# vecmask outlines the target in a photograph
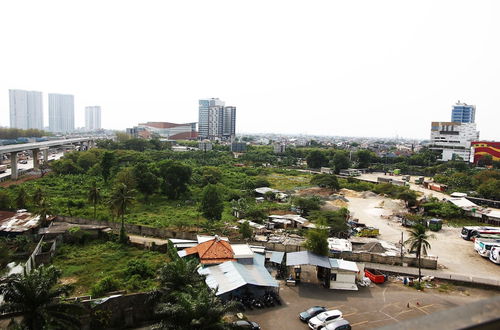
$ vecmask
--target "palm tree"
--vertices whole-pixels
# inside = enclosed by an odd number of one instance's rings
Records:
[[[196,290],[189,290],[192,292],[181,292],[177,293],[174,301],[161,303],[157,305],[155,311],[162,321],[156,325],[156,329],[175,330],[189,329],[194,330],[217,330],[234,329],[232,325],[223,321],[223,317],[228,313],[237,311],[238,303],[234,301],[222,302],[216,295],[214,290],[203,287]]]
[[[177,250],[169,240],[167,250],[170,261],[158,270],[158,277],[161,289],[154,295],[163,294],[169,294],[178,292],[186,289],[205,285],[203,276],[198,273],[199,263],[197,259],[186,259],[178,257]]]
[[[62,272],[53,266],[45,267],[42,265],[29,273],[9,275],[0,286],[0,292],[4,297],[4,302],[0,307],[0,313],[13,312],[22,312],[24,317],[22,323],[23,328],[34,330],[49,328],[52,329],[80,329],[80,320],[76,317],[83,312],[83,308],[77,304],[60,302],[59,296],[69,293],[70,287],[65,285],[55,287]]]
[[[94,212],[94,216],[93,218],[95,221],[96,217],[96,205],[100,202],[101,198],[100,190],[97,186],[97,183],[94,181],[89,191],[88,192],[88,201],[93,204]]]
[[[35,191],[32,197],[33,201],[34,204],[37,205],[39,204],[41,200],[45,197],[45,193],[43,191],[39,186]]]
[[[410,232],[410,238],[404,242],[406,244],[410,244],[410,249],[409,247],[410,252],[415,252],[418,259],[419,281],[420,283],[421,279],[421,258],[422,254],[427,255],[427,250],[431,248],[431,244],[427,240],[433,236],[425,234],[427,230],[425,226],[421,224],[416,224]]]
[[[21,186],[18,191],[16,196],[15,201],[17,209],[25,209],[27,204],[28,196],[26,191],[23,186]]]
[[[51,207],[49,203],[45,197],[41,197],[43,198],[39,200],[36,205],[36,212],[40,217],[41,223],[44,227],[47,223],[47,217],[52,211],[51,212]]]
[[[126,237],[124,223],[124,217],[126,213],[127,209],[133,202],[135,200],[134,191],[135,190],[131,189],[124,184],[122,183],[117,185],[112,193],[110,201],[111,206],[116,215],[121,218],[120,241],[125,243],[127,239]]]

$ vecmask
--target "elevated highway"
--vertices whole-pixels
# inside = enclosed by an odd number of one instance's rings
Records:
[[[33,169],[39,169],[39,153],[43,151],[43,158],[44,162],[48,162],[48,152],[49,148],[60,147],[68,145],[77,145],[84,146],[89,149],[95,146],[95,140],[100,139],[96,137],[82,137],[78,138],[74,138],[39,142],[27,143],[3,146],[0,146],[0,155],[5,154],[10,154],[11,172],[11,178],[16,181],[18,177],[18,152],[31,151],[33,155]]]

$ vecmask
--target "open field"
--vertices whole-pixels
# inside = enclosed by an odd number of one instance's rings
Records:
[[[144,250],[111,242],[94,241],[83,245],[75,245],[65,244],[58,246],[56,256],[53,261],[54,265],[62,270],[63,273],[61,281],[66,284],[72,284],[75,288],[71,295],[76,296],[89,294],[93,285],[100,280],[106,277],[112,277],[119,285],[118,290],[126,290],[129,292],[137,292],[146,290],[155,287],[154,272],[167,260],[164,254]],[[129,262],[139,260],[143,261],[152,272],[151,276],[136,277],[129,269]]]
[[[445,225],[441,231],[437,232],[428,232],[433,235],[430,240],[431,248],[428,255],[437,256],[440,267],[447,272],[481,277],[498,279],[500,276],[500,267],[487,259],[480,256],[475,252],[471,241],[465,241],[459,236],[461,228],[448,226]],[[349,201],[348,208],[360,222],[372,226],[379,228],[380,232],[379,238],[394,243],[401,241],[401,235],[402,231],[404,235],[404,240],[408,239],[408,229],[404,227],[398,222],[392,220],[388,220],[380,217],[390,215],[394,211],[400,211],[400,207],[397,201],[392,200],[379,196],[375,196],[369,198],[347,197]],[[384,202],[383,207],[380,207],[382,202]]]
[[[342,311],[344,318],[350,322],[354,329],[369,329],[400,322],[409,319],[448,309],[474,301],[491,297],[499,293],[494,291],[456,287],[450,287],[442,293],[439,289],[427,289],[423,292],[401,285],[403,284],[389,282],[383,285],[375,285],[369,288],[362,288],[358,291],[350,291],[330,290],[314,284],[302,283],[296,287],[280,286],[280,295],[284,303],[280,306],[246,312],[248,319],[257,322],[265,330],[272,329],[277,330],[308,329],[307,325],[298,319],[298,314],[310,307],[316,305],[324,306],[330,309],[338,309]]]
[[[272,173],[265,177],[271,184],[271,187],[283,191],[292,190],[310,187],[311,186],[310,182],[311,176],[312,175],[308,174],[301,173],[297,175],[288,175],[277,173]]]

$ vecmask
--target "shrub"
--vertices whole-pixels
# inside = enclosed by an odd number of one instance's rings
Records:
[[[143,260],[139,259],[134,260],[134,259],[128,262],[126,266],[125,273],[127,277],[131,278],[135,276],[138,276],[144,279],[145,278],[152,277],[154,274],[152,267]]]
[[[121,286],[121,283],[117,280],[110,276],[108,276],[103,278],[93,285],[91,289],[91,295],[94,297],[100,297],[104,295],[106,293],[118,290]]]

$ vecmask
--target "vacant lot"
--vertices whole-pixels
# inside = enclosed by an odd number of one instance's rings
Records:
[[[53,262],[55,266],[61,269],[63,273],[62,282],[66,284],[72,284],[75,288],[72,294],[75,296],[89,294],[92,286],[100,280],[107,277],[111,277],[117,282],[118,286],[117,290],[126,290],[129,292],[137,292],[143,290],[150,289],[156,285],[154,278],[155,271],[167,260],[164,254],[144,250],[111,242],[94,241],[83,245],[75,245],[65,244],[58,247],[56,257]],[[139,260],[151,272],[151,276],[142,276],[129,271],[132,268],[131,263]]]
[[[438,257],[438,263],[443,270],[450,273],[455,273],[472,276],[498,279],[500,276],[500,267],[487,259],[480,256],[475,252],[472,242],[463,240],[460,236],[460,228],[448,226],[443,226],[442,230],[438,232],[427,232],[432,236],[429,241],[431,245],[429,254]],[[380,239],[395,243],[401,241],[401,233],[403,232],[405,241],[409,237],[408,230],[398,222],[380,217],[387,216],[395,212],[402,212],[402,204],[398,201],[378,196],[366,198],[352,197],[348,196],[348,208],[360,222],[380,229]]]
[[[308,329],[307,325],[299,321],[298,314],[310,307],[316,305],[324,306],[330,309],[338,309],[342,311],[345,319],[349,320],[354,329],[368,329],[398,322],[466,304],[473,301],[494,296],[498,292],[457,287],[451,292],[443,293],[436,289],[429,289],[424,292],[420,292],[412,288],[406,287],[398,283],[389,283],[369,288],[362,288],[358,291],[345,291],[329,290],[313,284],[303,283],[296,287],[280,286],[280,296],[284,302],[281,306],[259,310],[248,311],[246,314],[250,320],[258,322],[264,330],[272,329],[277,330]]]

